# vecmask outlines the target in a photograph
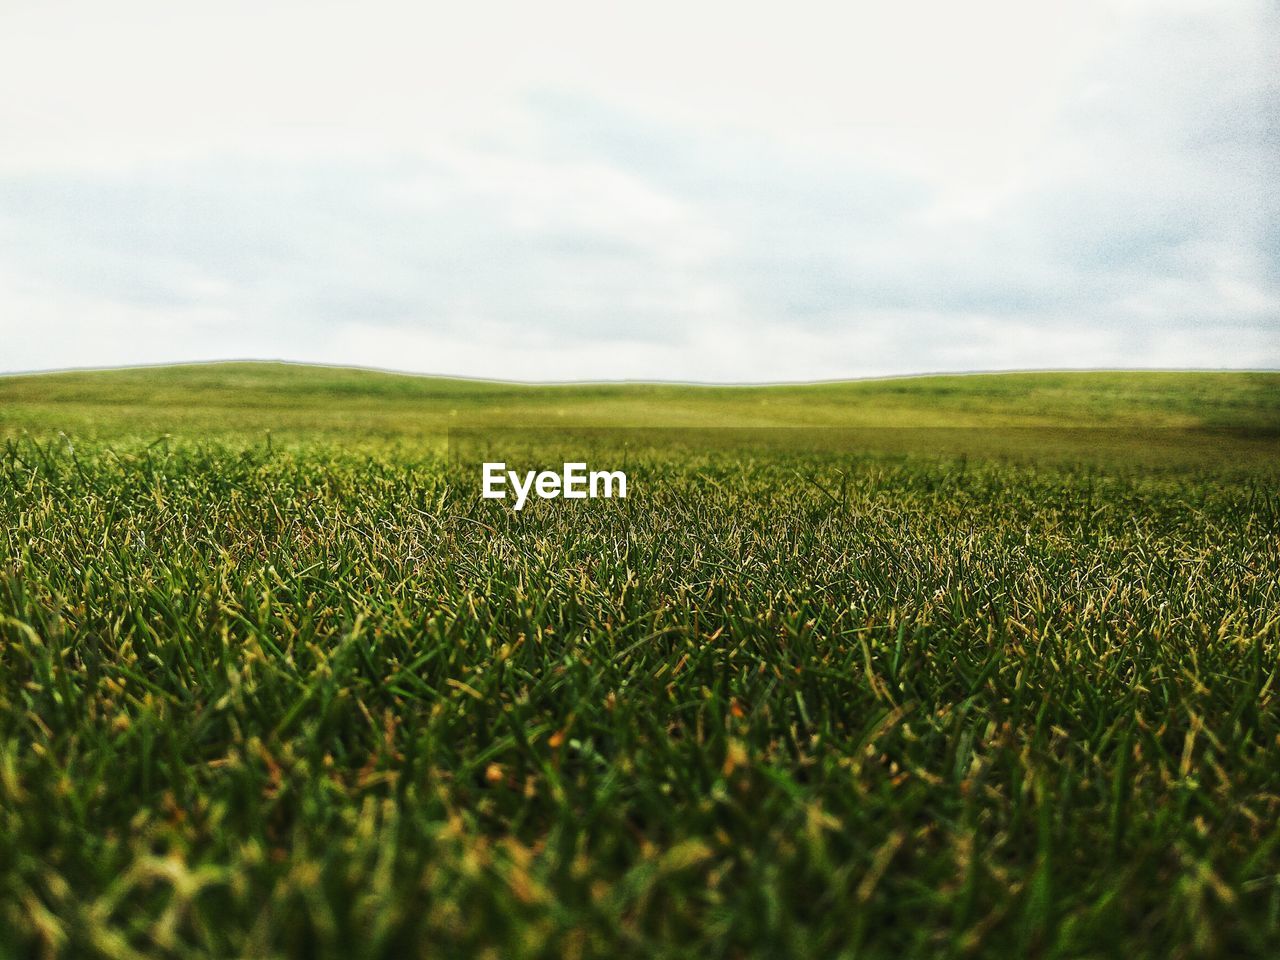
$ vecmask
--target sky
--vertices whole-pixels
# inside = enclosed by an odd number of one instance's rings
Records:
[[[1268,0],[978,0],[942,2],[472,2],[179,2],[0,0],[0,372],[250,357],[525,380],[624,379],[786,381],[969,370],[1118,367],[1280,368],[1280,7]]]

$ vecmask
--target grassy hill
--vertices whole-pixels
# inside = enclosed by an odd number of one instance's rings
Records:
[[[221,363],[0,377],[0,432],[11,435],[24,430],[40,434],[62,431],[78,437],[107,439],[189,434],[203,438],[252,438],[270,430],[281,439],[300,438],[435,440],[450,427],[462,425],[735,426],[936,427],[991,427],[1014,426],[1238,428],[1280,433],[1280,373],[1182,373],[1148,372],[1032,373],[924,377],[798,385],[730,387],[657,384],[529,385],[402,375],[370,371],[268,363]]]

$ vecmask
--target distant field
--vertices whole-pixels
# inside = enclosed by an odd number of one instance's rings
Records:
[[[1280,373],[1046,373],[924,377],[790,386],[728,387],[623,384],[534,386],[267,363],[228,363],[0,378],[0,432],[66,433],[85,438],[154,437],[164,433],[203,439],[259,438],[270,429],[281,439],[361,439],[433,441],[453,425],[474,425],[720,426],[955,427],[1030,426],[1083,426],[1259,429],[1280,434]]]
[[[1274,957],[1280,920],[1280,373],[1015,374],[748,388],[635,385],[533,387],[266,364],[225,364],[0,378],[0,957],[1015,957]],[[628,500],[535,503],[520,513],[477,497],[475,463],[444,453],[448,430],[556,427],[626,457],[636,482]],[[748,428],[723,444],[674,428]]]

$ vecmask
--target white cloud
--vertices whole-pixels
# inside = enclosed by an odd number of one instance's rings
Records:
[[[588,4],[227,3],[204,8],[166,3],[7,3],[0,21],[0,370],[258,356],[521,378],[805,379],[925,370],[1063,366],[1280,366],[1280,184],[1275,10],[1252,0],[1096,0],[1064,5],[986,0],[975,4],[720,3],[611,6]]]

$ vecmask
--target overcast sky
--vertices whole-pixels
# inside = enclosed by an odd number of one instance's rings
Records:
[[[517,379],[795,380],[946,370],[1064,367],[1280,367],[1280,13],[1270,0],[1125,0],[914,2],[389,3],[0,0],[0,371],[229,358],[276,358]]]

